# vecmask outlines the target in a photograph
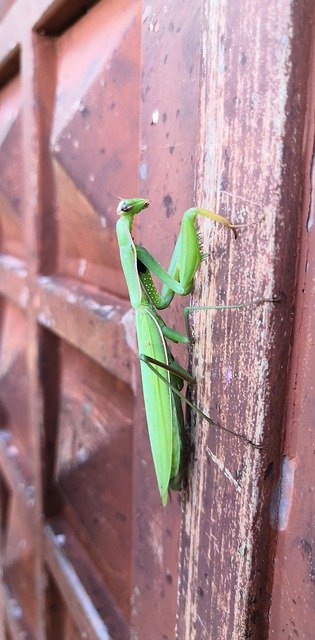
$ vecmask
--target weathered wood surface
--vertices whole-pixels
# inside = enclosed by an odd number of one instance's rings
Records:
[[[240,0],[157,2],[134,0],[4,0],[0,1],[0,430],[1,561],[4,577],[1,589],[1,639],[68,640],[103,638],[143,640],[239,640],[302,636],[312,639],[312,540],[308,516],[313,508],[311,492],[304,500],[303,487],[312,476],[309,431],[314,402],[306,383],[313,377],[312,281],[314,256],[310,172],[313,134],[312,80],[306,93],[310,73],[312,2]],[[167,267],[183,211],[196,203],[253,225],[240,230],[238,240],[209,222],[200,221],[200,234],[207,257],[196,281],[194,300],[199,304],[240,302],[281,293],[282,302],[234,312],[196,312],[192,317],[195,339],[190,359],[197,382],[194,393],[197,404],[217,421],[266,446],[260,451],[197,420],[193,425],[189,491],[184,498],[175,494],[165,510],[161,507],[149,451],[136,352],[135,334],[115,240],[116,203],[111,192],[127,197],[140,193],[152,203],[137,219],[137,238]],[[183,330],[182,303],[176,301],[163,317]],[[287,379],[292,344],[293,310],[297,304],[291,371]],[[180,346],[173,350],[183,364],[188,357]],[[292,545],[297,571],[289,564]]]
[[[130,314],[115,240],[116,202],[110,192],[136,193],[139,115],[140,36],[139,1],[83,2],[19,0],[8,5],[0,4],[3,13],[0,28],[0,102],[1,344],[1,441],[0,454],[2,513],[1,560],[4,572],[1,638],[67,639],[86,638],[129,637],[132,540],[132,469],[135,340],[132,314]]]
[[[290,351],[301,187],[303,174],[303,141],[308,71],[304,66],[310,50],[311,4],[302,2],[297,8],[292,2],[260,3],[245,0],[238,3],[203,3],[203,44],[200,112],[199,163],[197,169],[197,200],[205,198],[218,210],[232,212],[233,219],[257,225],[240,231],[238,240],[234,241],[225,231],[217,230],[209,236],[209,226],[203,225],[204,250],[211,251],[211,261],[204,263],[196,280],[195,299],[198,304],[235,303],[263,296],[283,295],[282,304],[262,306],[245,311],[195,314],[195,343],[192,356],[193,370],[198,381],[196,401],[221,423],[265,446],[261,452],[245,446],[232,437],[212,431],[198,419],[193,434],[195,445],[189,498],[186,502],[182,534],[181,575],[177,630],[178,638],[190,640],[210,639],[268,638],[268,613],[280,506],[274,496],[278,480],[286,389],[286,373]]]

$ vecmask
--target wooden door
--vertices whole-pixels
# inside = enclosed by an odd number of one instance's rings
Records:
[[[0,0],[0,521],[2,570],[0,640],[64,640],[93,639],[174,640],[230,640],[296,637],[283,621],[280,592],[285,573],[281,492],[292,466],[281,463],[286,401],[296,378],[294,372],[287,378],[291,346],[295,277],[301,227],[305,232],[311,194],[306,178],[312,155],[312,96],[305,60],[311,58],[311,3],[288,0],[271,4],[252,0],[211,2],[116,0]],[[236,243],[227,231],[200,221],[200,234],[207,257],[195,283],[195,302],[204,305],[232,303],[280,293],[281,302],[221,315],[199,312],[192,317],[195,337],[190,360],[197,382],[193,394],[198,404],[217,421],[265,446],[260,451],[191,419],[192,448],[189,492],[173,495],[166,509],[161,506],[149,451],[133,321],[115,241],[116,201],[112,193],[127,197],[139,194],[149,198],[151,205],[137,220],[137,238],[167,266],[183,211],[196,203],[252,225],[242,230]],[[182,304],[175,302],[165,314],[166,321],[183,329]],[[310,541],[297,547],[311,563]],[[184,365],[186,357],[181,347],[173,350]],[[271,627],[268,619],[272,592],[273,600]],[[278,563],[273,592],[274,558]],[[300,623],[303,630],[303,608],[300,601]],[[285,506],[289,525],[290,501]],[[302,186],[304,209],[299,208]]]
[[[133,368],[134,332],[115,240],[116,200],[109,192],[137,194],[139,115],[140,6],[138,1],[115,0],[98,3],[87,13],[89,3],[15,2],[3,16],[1,46],[3,81],[1,92],[1,291],[1,464],[4,627],[0,638],[90,638],[127,638],[130,620],[132,503],[133,411]]]

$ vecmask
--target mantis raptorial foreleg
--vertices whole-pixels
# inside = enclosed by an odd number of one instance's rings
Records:
[[[182,296],[190,293],[192,288],[194,276],[204,256],[201,252],[200,242],[198,236],[195,225],[197,215],[202,215],[220,223],[232,230],[236,238],[236,233],[237,225],[233,225],[229,220],[212,212],[202,208],[190,208],[184,214],[182,220],[180,231],[167,272],[158,262],[144,247],[138,246],[136,248],[139,265],[139,276],[143,287],[146,293],[154,307],[161,310],[169,306],[173,298],[175,293]],[[158,292],[154,284],[151,276],[151,272],[160,279],[163,285],[161,294]]]

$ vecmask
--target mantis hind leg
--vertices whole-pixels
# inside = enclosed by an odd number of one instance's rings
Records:
[[[187,378],[180,374],[178,369],[152,358],[142,353],[143,354],[139,354],[139,359],[147,364],[147,365],[155,374],[158,377],[182,400],[195,412],[202,416],[209,424],[217,429],[228,433],[259,450],[264,448],[264,445],[260,445],[249,439],[244,434],[239,434],[220,424],[215,422],[193,403],[183,394],[179,390],[176,384],[173,383],[166,380],[158,370],[159,367],[170,371],[176,376],[186,379]],[[191,380],[194,379],[188,374]],[[175,364],[179,366],[178,363]]]
[[[240,304],[224,305],[189,306],[184,308],[183,312],[185,321],[186,331],[188,337],[188,341],[192,342],[191,330],[189,320],[189,314],[196,311],[204,310],[208,310],[212,311],[221,310],[245,309],[261,305],[265,303],[271,303],[280,302],[281,298],[279,296],[275,296],[271,298],[260,298]]]

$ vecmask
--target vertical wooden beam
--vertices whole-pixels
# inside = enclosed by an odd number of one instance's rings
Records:
[[[136,224],[139,232],[137,238],[167,267],[179,229],[182,212],[193,204],[196,121],[198,103],[199,53],[199,6],[181,0],[174,3],[160,3],[143,2],[142,25],[141,135],[140,182],[140,193],[149,199],[151,207],[139,215]],[[173,638],[175,628],[181,495],[173,494],[166,508],[162,507],[157,487],[149,445],[142,398],[141,381],[138,374],[136,385],[138,392],[137,411],[135,421],[135,449],[134,460],[135,466],[134,507],[135,513],[133,613],[133,638]],[[163,315],[168,322],[184,329],[179,304],[174,301],[170,310]],[[184,347],[174,350],[180,362],[185,363],[186,355]]]
[[[235,639],[249,637],[261,640],[268,636],[268,612],[276,534],[270,517],[271,499],[279,475],[281,434],[286,388],[286,371],[290,349],[291,307],[293,300],[301,175],[302,136],[305,104],[305,77],[302,64],[309,52],[309,26],[302,39],[296,25],[310,25],[310,6],[304,2],[299,7],[299,21],[295,19],[294,3],[289,0],[273,3],[248,0],[232,3],[221,0],[216,3],[206,0],[203,5],[202,48],[202,69],[200,93],[200,137],[197,182],[198,202],[205,196],[223,214],[226,210],[235,221],[257,224],[241,231],[235,242],[225,230],[213,230],[210,240],[209,225],[202,225],[203,250],[211,252],[211,260],[205,261],[196,281],[195,302],[202,305],[244,302],[259,297],[283,294],[283,302],[276,305],[268,304],[245,311],[215,313],[195,312],[195,342],[192,361],[197,384],[196,403],[218,422],[264,446],[262,450],[243,444],[236,438],[212,429],[198,419],[194,433],[195,456],[191,471],[190,495],[186,502],[181,547],[177,635],[180,640]],[[295,49],[296,65],[292,67],[292,53]]]
[[[314,459],[315,442],[314,433],[315,411],[314,395],[315,363],[315,205],[315,37],[314,20],[309,23],[313,25],[312,47],[310,56],[304,58],[310,62],[302,159],[303,181],[299,261],[296,295],[296,313],[293,348],[289,380],[289,390],[286,417],[286,434],[282,467],[278,490],[279,514],[276,523],[279,532],[275,560],[275,570],[270,618],[270,638],[288,637],[297,638],[312,638],[314,634],[314,612],[315,608],[314,591],[314,529],[313,522],[315,506],[314,495],[315,474]],[[307,22],[301,18],[301,27]],[[307,63],[304,72],[308,73]]]
[[[40,640],[45,640],[45,580],[43,560],[42,526],[43,520],[42,469],[42,444],[44,424],[43,417],[43,397],[42,382],[40,378],[40,334],[37,318],[39,300],[36,295],[37,283],[37,276],[40,270],[42,253],[46,248],[45,264],[50,266],[49,255],[54,255],[54,242],[49,249],[43,245],[41,233],[44,216],[51,215],[52,197],[46,157],[49,146],[49,120],[50,112],[48,107],[52,94],[53,82],[49,82],[47,88],[47,76],[53,80],[52,65],[52,44],[32,31],[31,26],[26,20],[23,36],[21,60],[23,107],[23,148],[24,170],[24,234],[27,260],[29,296],[27,308],[27,353],[29,384],[29,400],[32,429],[31,438],[32,459],[31,463],[34,476],[35,498],[34,521],[34,547],[36,551],[35,558],[37,619],[36,637]],[[23,16],[27,17],[27,10],[23,11]]]

